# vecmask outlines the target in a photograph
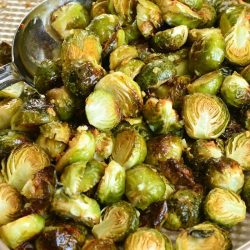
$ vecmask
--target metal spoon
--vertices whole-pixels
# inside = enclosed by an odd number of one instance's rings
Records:
[[[24,81],[34,87],[33,80],[38,64],[47,59],[51,59],[57,56],[60,49],[61,43],[54,31],[51,29],[50,22],[51,13],[61,6],[69,2],[79,2],[85,5],[86,8],[90,9],[93,0],[46,0],[36,7],[24,18],[16,32],[14,39],[12,50],[12,63],[0,67],[0,90],[20,81]]]

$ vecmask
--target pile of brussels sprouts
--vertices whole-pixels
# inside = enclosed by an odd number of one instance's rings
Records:
[[[228,250],[233,248],[229,234],[231,227],[245,220],[246,210],[250,211],[250,178],[247,172],[250,166],[250,4],[239,0],[174,0],[98,0],[90,6],[74,2],[64,5],[51,14],[51,25],[54,33],[62,42],[60,57],[42,62],[37,71],[34,81],[36,90],[21,82],[0,91],[0,158],[1,162],[0,183],[0,237],[11,249],[64,250],[113,250],[117,249],[134,250],[171,250],[175,248],[179,250]],[[175,244],[168,238],[169,230],[179,231]],[[7,55],[2,49],[1,56]]]

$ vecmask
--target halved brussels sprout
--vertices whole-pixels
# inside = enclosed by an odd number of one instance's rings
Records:
[[[54,194],[56,183],[56,177],[55,170],[53,166],[49,166],[39,171],[33,175],[31,179],[28,180],[24,186],[21,191],[21,194],[28,199],[38,199],[42,200],[43,199],[48,201],[46,202],[49,202]]]
[[[98,16],[103,14],[107,14],[109,12],[108,7],[108,2],[110,1],[106,0],[99,0],[95,1],[92,5],[91,10],[91,17],[94,18]]]
[[[57,226],[49,226],[45,227],[43,231],[36,240],[35,243],[36,250],[46,250],[50,249],[61,250],[74,250],[78,249],[83,245],[85,238],[86,230],[85,230],[80,227],[68,224],[60,224]]]
[[[125,74],[133,79],[138,75],[145,64],[140,60],[136,59],[132,59],[127,62],[125,63],[127,64],[122,64],[121,66],[117,67],[115,71],[117,71],[121,72]]]
[[[145,159],[147,154],[147,150],[146,143],[143,137],[136,131],[132,129],[126,129],[122,131],[117,133],[115,139],[114,148],[112,154],[112,158],[117,162],[127,169],[128,169],[138,164],[142,163]]]
[[[164,225],[167,229],[173,230],[177,230],[181,228],[187,228],[195,225],[199,223],[201,214],[201,210],[202,196],[201,194],[189,189],[184,189],[176,192],[169,197],[167,201],[168,207],[168,213],[167,213]]]
[[[20,109],[12,116],[11,123],[11,129],[13,130],[22,131],[26,131],[28,132],[37,130],[39,126],[53,121],[56,120],[56,114],[51,105],[49,105],[43,97],[39,98],[33,97],[35,98],[28,99]]]
[[[14,113],[15,115],[22,105],[22,100],[20,99],[9,99],[5,98],[7,99],[0,100],[0,118],[1,122],[0,125],[0,129],[5,129],[10,127],[12,117],[13,117]]]
[[[126,171],[126,196],[132,205],[144,211],[148,206],[154,202],[160,201],[166,198],[166,194],[167,188],[163,177],[155,170],[148,165],[141,164],[134,167]]]
[[[56,112],[61,121],[66,121],[70,120],[73,116],[75,112],[76,106],[76,101],[74,97],[63,87],[59,88],[55,88],[50,90],[46,93],[46,97],[51,104],[53,105]]]
[[[247,131],[240,133],[236,134],[229,139],[226,144],[225,149],[226,157],[230,158],[237,161],[243,169],[244,170],[250,170],[250,153],[249,155],[250,149],[250,132],[248,131]]]
[[[209,29],[205,29],[195,30],[197,29],[191,31],[191,37],[194,36],[194,44],[193,42],[189,55],[190,70],[191,68],[195,74],[199,76],[212,71],[218,69],[223,61],[225,56],[225,44],[224,39],[221,33],[220,29],[211,28]]]
[[[116,32],[120,27],[121,26],[119,18],[115,15],[107,14],[102,14],[98,16],[97,16],[94,18],[86,29],[86,30],[94,33],[99,38],[102,45],[110,39]]]
[[[229,31],[225,36],[225,55],[228,60],[232,63],[239,65],[244,66],[248,65],[250,62],[250,24],[246,11],[246,9],[244,9],[238,18],[236,23],[235,24]]]
[[[130,60],[138,57],[138,52],[135,46],[127,45],[122,45],[113,51],[110,55],[110,67],[108,67],[112,70],[116,69],[119,66],[123,64],[125,64]]]
[[[166,134],[170,132],[174,132],[181,129],[183,124],[180,120],[179,122],[179,117],[177,113],[172,107],[172,103],[170,100],[166,99],[159,99],[152,97],[148,99],[143,108],[143,115],[150,129],[156,134]]]
[[[71,35],[65,39],[62,45],[61,52],[61,59],[64,64],[76,61],[86,60],[95,63],[99,63],[101,59],[102,48],[100,42],[99,38],[95,35],[84,30],[75,30],[72,35]]]
[[[56,87],[61,85],[61,68],[56,61],[46,60],[42,62],[41,62],[37,68],[36,73],[35,71],[34,82],[35,87],[40,93],[44,93],[49,90]]]
[[[150,249],[155,250],[164,250],[173,250],[173,247],[171,241],[166,235],[155,229],[151,228],[147,228],[143,227],[145,228],[140,228],[135,232],[129,235],[126,240],[124,249],[127,250]]]
[[[163,84],[165,82],[173,78],[176,74],[176,70],[174,65],[170,60],[166,59],[157,59],[153,60],[144,66],[139,74],[136,78],[136,82],[139,84],[142,89],[142,90],[146,90],[150,88],[156,88]]]
[[[22,94],[24,90],[25,83],[23,82],[19,82],[17,83],[5,88],[6,89],[0,90],[0,98],[19,98]]]
[[[216,22],[217,16],[217,14],[215,8],[213,6],[206,2],[204,2],[201,8],[197,13],[202,19],[202,24],[198,26],[202,28],[208,28],[213,27],[215,22]]]
[[[91,94],[89,96],[86,100],[85,110],[87,117],[89,123],[95,127],[101,130],[110,130],[117,126],[120,123],[121,119],[121,111],[119,105],[120,105],[112,94],[107,91],[101,89],[97,90],[96,90]]]
[[[10,185],[6,183],[0,183],[0,206],[1,210],[0,225],[3,225],[13,221],[22,208],[22,200],[20,195],[15,188],[14,188]]]
[[[29,143],[30,141],[29,137],[25,134],[21,132],[20,132],[7,129],[5,130],[1,130],[0,133],[0,159],[2,159],[7,156],[8,156],[11,151],[12,150],[17,146],[25,143]]]
[[[246,206],[243,200],[235,192],[228,190],[219,188],[215,188],[209,192],[204,203],[204,211],[207,217],[212,221],[216,223],[225,227],[231,227],[245,220],[246,216]]]
[[[136,18],[138,28],[144,37],[149,37],[153,35],[161,26],[163,22],[160,8],[152,2],[147,0],[138,0],[137,8],[136,9],[137,13]]]
[[[154,137],[152,138],[147,141],[147,155],[146,160],[145,162],[150,164],[157,165],[162,161],[166,161],[168,159],[172,158],[177,160],[181,160],[182,153],[185,147],[185,142],[180,137],[171,135],[164,135],[166,136],[162,136]]]
[[[222,229],[216,225],[209,222],[205,222],[203,223],[195,226],[186,230],[183,230],[178,236],[176,242],[176,250],[188,250],[186,249],[199,250],[203,249],[210,250],[230,250],[232,249],[232,245],[230,237],[228,232]]]
[[[97,195],[97,196],[101,203],[106,204],[111,204],[119,201],[125,192],[125,169],[121,165],[114,161],[111,161],[105,169],[104,175],[103,176],[98,186]]]
[[[230,114],[227,107],[221,99],[215,96],[199,93],[194,93],[196,94],[189,95],[184,98],[183,116],[185,127],[187,133],[191,138],[198,139],[211,139],[218,138],[225,130],[229,122],[230,118]]]
[[[127,44],[129,44],[138,40],[141,38],[141,34],[138,28],[138,26],[136,20],[131,24],[126,24],[123,28],[123,29],[125,33],[125,39]]]
[[[250,176],[246,176],[245,181],[241,195],[242,195],[244,201],[245,201],[247,208],[248,211],[250,211]]]
[[[51,16],[51,25],[54,30],[63,38],[67,37],[72,29],[82,29],[86,28],[90,21],[90,19],[88,11],[83,5],[78,2],[70,2],[62,6],[53,12]]]
[[[186,25],[189,29],[195,28],[201,24],[202,24],[202,17],[201,17],[194,11],[188,6],[183,3],[179,1],[166,1],[162,1],[164,6],[161,9],[163,13],[163,18],[166,23],[170,26]]]
[[[97,130],[94,130],[93,134],[94,134],[96,145],[94,159],[99,161],[103,161],[107,159],[111,156],[114,146],[114,139],[112,133],[108,132],[101,132]]]
[[[250,64],[244,68],[241,72],[242,77],[250,84]]]
[[[235,72],[231,75],[226,77],[221,87],[221,94],[226,103],[237,108],[241,107],[245,104],[246,104],[250,103],[250,86],[246,80],[241,76],[237,73]]]
[[[84,162],[76,162],[64,168],[64,170],[61,176],[61,182],[64,188],[65,193],[70,196],[73,195],[78,194],[81,192],[80,187],[83,177],[86,166],[86,163]]]
[[[80,189],[81,192],[86,192],[93,188],[101,179],[104,174],[105,170],[106,166],[107,167],[105,163],[96,161],[97,160],[91,160],[91,161],[87,163],[85,170],[83,174],[79,189]]]
[[[3,164],[2,173],[7,183],[8,183],[14,187],[19,191],[23,188],[27,181],[31,179],[39,170],[41,170],[50,165],[50,161],[48,156],[40,147],[35,144],[22,144],[14,149],[9,156],[5,164]]]
[[[203,0],[179,0],[179,1],[188,6],[192,9],[198,10],[201,9],[203,2]]]
[[[0,228],[0,236],[1,238],[9,247],[14,248],[18,247],[18,246],[34,237],[36,235],[40,233],[43,229],[45,225],[45,221],[44,218],[39,215],[35,214],[32,214],[27,216],[20,218],[1,227]]]
[[[242,169],[239,164],[235,161],[229,158],[222,157],[217,159],[212,159],[207,162],[206,179],[210,188],[217,188],[215,187],[227,189],[235,192],[238,193],[240,192],[243,186],[244,182],[244,175]]]
[[[97,239],[106,240],[120,241],[124,239],[127,235],[137,229],[139,222],[139,213],[130,203],[123,201],[115,203],[111,206],[105,208],[103,217],[101,223],[94,226],[92,232]]]
[[[66,64],[63,68],[62,74],[62,78],[65,88],[71,93],[76,96],[83,97],[87,97],[93,90],[98,81],[104,76],[106,72],[105,71],[101,66],[95,63],[93,63],[89,61],[85,61],[81,62],[77,61],[78,62],[74,62]]]
[[[51,204],[51,208],[53,212],[54,212],[60,216],[74,219],[76,221],[81,222],[86,225],[92,227],[100,222],[101,211],[99,205],[95,200],[90,198],[83,194],[74,195],[70,197],[66,195],[63,191],[63,189],[58,189],[55,194]]]
[[[87,241],[84,245],[82,249],[83,250],[117,250],[117,249],[113,241],[111,240],[101,240],[94,239]]]
[[[223,74],[218,70],[211,72],[203,75],[187,86],[187,87],[189,94],[197,93],[201,93],[215,95],[218,93],[223,82],[224,78]]]
[[[160,52],[173,51],[180,49],[186,42],[188,37],[188,30],[187,26],[183,25],[181,25],[173,28],[164,30],[159,32],[154,35],[151,41],[152,46],[155,50]]]
[[[116,102],[120,108],[121,112],[123,118],[137,117],[143,104],[143,99],[142,94],[140,88],[137,83],[128,76],[121,72],[115,72],[107,75],[99,81],[94,90],[100,90],[105,91],[109,93],[114,97]],[[111,114],[107,114],[108,117],[111,117]],[[111,109],[112,105],[110,108]]]
[[[62,157],[59,160],[56,164],[56,170],[60,172],[66,166],[79,161],[83,161],[86,162],[90,160],[94,157],[95,147],[95,140],[93,134],[89,131],[87,131],[85,127],[78,127],[76,136],[69,142],[69,147]]]

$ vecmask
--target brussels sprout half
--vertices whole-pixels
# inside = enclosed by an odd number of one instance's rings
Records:
[[[146,228],[140,228],[136,231],[128,236],[125,242],[125,250],[136,250],[140,249],[169,250],[173,250],[172,242],[171,241],[166,235],[155,229],[144,227]]]
[[[110,1],[106,0],[99,0],[95,1],[92,5],[91,10],[91,17],[94,18],[98,16],[103,14],[107,14],[109,12],[108,7],[108,2]]]
[[[5,88],[2,90],[0,90],[0,98],[19,98],[22,94],[24,92],[25,84],[24,82],[20,82],[16,83],[10,86]]]
[[[199,93],[195,93],[197,94],[187,95],[184,99],[183,116],[185,127],[187,133],[191,138],[198,139],[211,139],[218,138],[225,130],[229,122],[230,114],[227,107],[221,99],[215,96]]]
[[[216,225],[209,222],[204,222],[204,223],[197,225],[186,230],[183,230],[178,236],[176,242],[176,250],[199,250],[203,249],[210,250],[230,250],[232,249],[232,245],[230,237],[228,232],[220,228]]]
[[[229,227],[229,228],[245,220],[246,216],[246,206],[244,202],[240,197],[240,196],[235,193],[232,191],[224,189],[219,188],[215,188],[209,192],[204,203],[204,211],[207,217],[212,221],[220,225],[225,227]]]
[[[83,250],[117,250],[117,249],[113,241],[111,240],[101,240],[94,239],[87,241],[84,245],[82,249]]]
[[[241,133],[233,135],[227,142],[225,148],[226,157],[236,160],[239,163],[243,170],[250,170],[250,153],[249,155],[250,149],[250,132],[248,131],[246,131]]]
[[[18,247],[18,246],[34,237],[36,235],[40,233],[43,229],[45,225],[45,221],[44,218],[36,214],[32,214],[18,219],[5,225],[0,227],[0,236],[1,238],[9,247],[14,248]]]
[[[115,203],[111,206],[105,208],[103,217],[101,223],[94,226],[92,232],[97,239],[106,240],[120,241],[124,239],[129,233],[137,229],[139,222],[139,216],[138,212],[130,203],[123,201]]]

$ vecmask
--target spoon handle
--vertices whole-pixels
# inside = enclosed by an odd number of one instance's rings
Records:
[[[0,90],[2,90],[16,83],[24,80],[24,79],[18,72],[14,64],[12,63],[10,63],[5,65],[1,67],[0,68]]]

